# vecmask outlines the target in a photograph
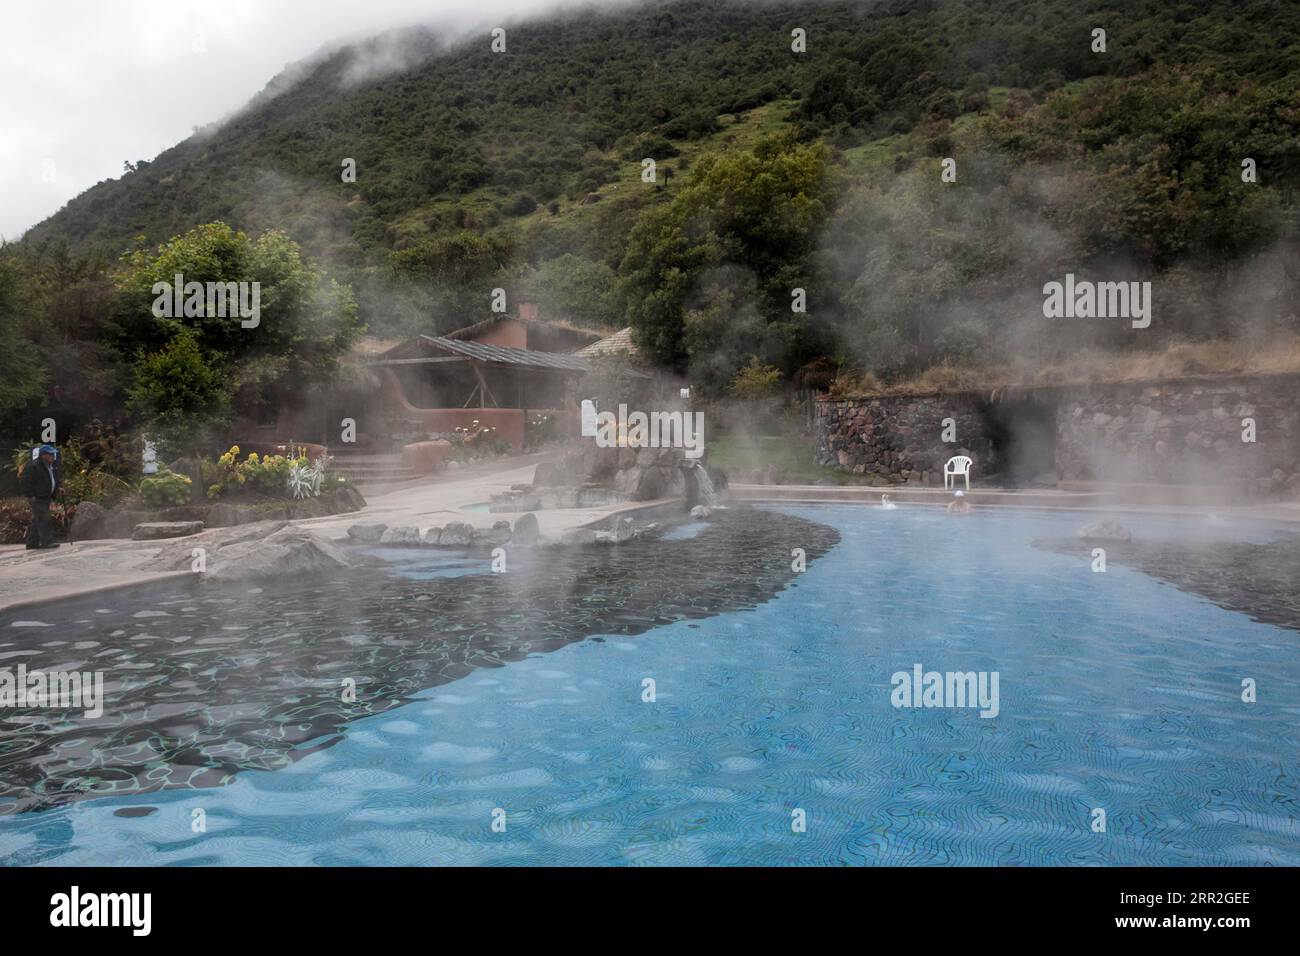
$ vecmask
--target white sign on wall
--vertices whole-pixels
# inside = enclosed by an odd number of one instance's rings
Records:
[[[581,402],[581,437],[595,437],[597,433],[597,413],[595,403],[593,400],[588,399]]]
[[[157,473],[158,469],[157,460],[157,454],[155,444],[151,441],[145,438],[143,453],[143,473],[147,475]]]

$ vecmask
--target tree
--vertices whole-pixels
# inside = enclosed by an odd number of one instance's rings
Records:
[[[510,244],[501,238],[486,236],[467,230],[421,240],[391,255],[392,270],[400,281],[416,286],[425,303],[424,314],[436,317],[436,330],[446,332],[487,316],[492,289],[499,284],[503,269],[510,260]]]
[[[781,371],[773,366],[763,365],[755,356],[751,356],[749,363],[736,374],[729,385],[732,394],[741,399],[759,399],[771,397],[778,390],[782,378]]]
[[[204,449],[214,438],[213,431],[229,424],[231,416],[231,387],[218,367],[223,357],[216,353],[204,354],[200,346],[198,332],[183,327],[160,349],[151,353],[142,353],[133,368],[133,380],[128,392],[130,409],[144,422],[147,433],[161,439],[162,450],[167,453],[190,453]]]
[[[113,311],[112,332],[117,348],[126,354],[157,353],[188,364],[192,345],[202,365],[220,377],[240,410],[290,400],[332,380],[339,359],[362,331],[351,291],[318,269],[303,262],[297,244],[279,231],[268,232],[254,240],[219,221],[194,228],[153,250],[138,249],[125,255],[116,278],[117,298]],[[154,315],[161,286],[172,287],[178,274],[183,282],[243,284],[247,306],[258,305],[255,325],[247,326],[242,315],[220,315],[206,299],[199,315],[189,315],[173,301],[170,315]],[[190,334],[170,353],[167,347],[185,332]],[[133,395],[140,381],[137,366]]]
[[[835,203],[839,180],[821,144],[800,144],[781,136],[764,139],[752,151],[708,153],[695,164],[687,181],[670,202],[645,212],[631,233],[620,270],[626,318],[635,329],[638,345],[660,362],[683,373],[689,368],[705,390],[724,388],[741,364],[757,349],[762,359],[792,368],[813,355],[821,344],[805,314],[792,312],[792,289],[805,286],[818,232]]]
[[[609,266],[569,253],[542,263],[533,274],[532,279],[545,314],[567,318],[586,326],[607,327],[618,319],[618,302],[616,292],[616,274]]]
[[[6,416],[22,407],[41,392],[46,376],[39,354],[27,331],[34,312],[24,280],[15,263],[0,253],[0,416]]]

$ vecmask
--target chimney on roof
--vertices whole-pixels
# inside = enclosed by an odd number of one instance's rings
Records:
[[[520,319],[535,321],[538,317],[538,308],[536,303],[528,302],[520,302],[518,307]]]

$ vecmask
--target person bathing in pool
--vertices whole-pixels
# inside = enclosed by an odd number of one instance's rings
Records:
[[[969,502],[965,500],[964,491],[956,489],[953,500],[948,503],[946,509],[948,514],[955,515],[964,515],[971,513],[971,506]]]

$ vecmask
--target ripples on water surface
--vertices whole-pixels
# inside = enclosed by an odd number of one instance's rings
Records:
[[[1085,558],[1031,548],[1030,541],[1069,533],[1078,517],[985,511],[956,521],[931,510],[805,507],[780,515],[733,514],[693,538],[558,555],[500,577],[433,552],[392,552],[403,580],[368,578],[344,627],[311,609],[346,604],[327,587],[297,595],[163,594],[99,623],[93,601],[46,629],[3,629],[1,654],[38,642],[45,662],[112,660],[111,682],[134,649],[162,688],[142,701],[184,691],[209,703],[210,733],[234,733],[235,745],[195,736],[192,771],[211,773],[212,753],[224,754],[218,773],[231,784],[118,794],[0,818],[0,854],[10,863],[469,864],[473,863],[890,864],[1300,864],[1296,773],[1300,678],[1295,631],[1257,622],[1122,566],[1094,575]],[[889,675],[917,663],[928,669],[1000,672],[1001,714],[982,720],[974,710],[894,710]],[[123,766],[172,741],[161,709],[134,738],[127,727],[109,750]],[[29,733],[28,757],[11,747],[2,758],[7,788],[12,767],[56,767],[59,751]],[[353,714],[335,702],[340,677],[357,675],[360,703]],[[143,759],[124,787],[175,773]],[[1241,677],[1260,680],[1260,704],[1240,703]],[[790,548],[809,549],[808,573],[790,574]],[[1091,808],[1107,810],[1107,833],[1090,832]],[[205,810],[207,833],[191,833],[192,810]],[[806,811],[807,833],[791,832],[793,809]],[[493,809],[506,810],[507,832],[491,832]],[[656,680],[657,702],[641,702],[645,677]],[[145,805],[158,811],[125,819],[116,812]],[[260,761],[281,770],[233,774]],[[165,610],[169,617],[130,618],[136,610]],[[285,686],[303,699],[284,706]]]

